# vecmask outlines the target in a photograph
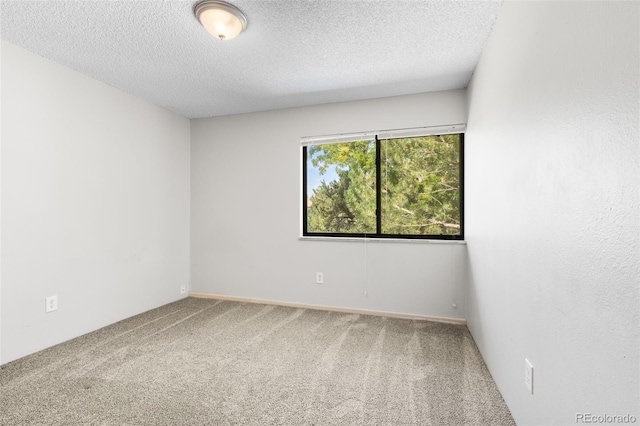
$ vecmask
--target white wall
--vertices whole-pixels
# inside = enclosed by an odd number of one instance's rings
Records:
[[[463,90],[353,102],[196,120],[192,120],[191,133],[192,291],[297,303],[413,314],[465,318],[466,249],[463,244],[433,244],[402,242],[390,242],[300,241],[301,177],[300,137],[351,132],[459,123],[466,123],[466,98]],[[315,285],[315,272],[324,272],[325,285]]]
[[[1,252],[2,253],[1,247],[2,245],[2,225],[1,227],[2,219],[2,191],[1,193],[2,185],[2,159],[1,155],[2,149],[2,135],[0,129],[0,365],[2,365],[2,297],[2,264],[1,260],[2,258]],[[2,124],[2,104],[1,100],[2,92],[2,84],[0,84],[0,127]],[[2,68],[0,65],[0,83],[2,80]],[[0,59],[2,56],[2,43],[0,43]]]
[[[188,120],[6,42],[2,42],[2,237],[1,363],[4,363],[103,326],[180,298],[179,287],[189,282],[189,151],[190,129]],[[45,315],[45,296],[58,295],[59,310]]]
[[[505,2],[469,87],[469,118],[466,145],[466,209],[469,267],[468,325],[497,384],[519,425],[576,425],[576,413],[623,415],[629,413],[640,419],[639,404],[639,238],[639,56],[639,3],[591,2]],[[534,396],[524,386],[524,357],[535,365]]]

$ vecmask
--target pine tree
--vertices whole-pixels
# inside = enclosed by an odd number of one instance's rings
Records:
[[[444,135],[381,140],[381,168],[382,234],[410,234],[427,235],[456,234],[460,233],[459,180],[460,135]],[[338,178],[331,182],[323,182],[309,195],[308,212],[308,232],[361,233],[376,233],[376,170],[375,163],[376,147],[373,141],[352,142],[310,146],[307,155],[322,176],[330,168],[335,168]]]

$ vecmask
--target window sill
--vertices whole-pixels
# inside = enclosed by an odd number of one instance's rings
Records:
[[[338,237],[320,237],[302,236],[298,238],[301,241],[327,241],[336,242],[383,243],[399,243],[422,244],[431,244],[460,245],[466,245],[466,241],[462,240],[443,240],[415,239],[393,238],[382,238]]]

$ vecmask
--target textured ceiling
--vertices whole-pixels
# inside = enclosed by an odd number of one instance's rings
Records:
[[[1,0],[1,34],[3,39],[189,118],[203,117],[451,89],[466,87],[501,5],[498,1],[360,0],[233,0],[248,17],[248,29],[233,40],[224,42],[211,37],[194,17],[193,9],[197,1],[129,0],[66,1],[62,0],[33,1]]]

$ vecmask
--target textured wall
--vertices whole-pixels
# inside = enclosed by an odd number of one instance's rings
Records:
[[[213,118],[192,120],[192,291],[292,302],[404,313],[464,318],[465,246],[461,244],[436,244],[401,242],[300,241],[301,171],[300,137],[307,136],[467,122],[465,90],[453,91]],[[316,271],[324,273],[325,285],[314,284]]]
[[[608,2],[505,2],[469,87],[469,118],[467,138],[467,233],[469,264],[469,327],[519,426],[576,424],[576,413],[639,415],[639,368],[639,173],[639,4]],[[524,357],[535,365],[534,396],[524,386]]]
[[[180,286],[189,284],[189,121],[183,118],[3,41],[2,48],[2,304],[2,363],[6,362],[141,312],[178,299]],[[58,295],[59,310],[45,315],[45,296]]]

